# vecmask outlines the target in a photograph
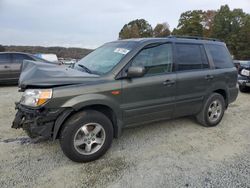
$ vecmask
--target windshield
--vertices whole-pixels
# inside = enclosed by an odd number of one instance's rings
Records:
[[[130,42],[114,42],[112,43],[108,43],[98,48],[94,51],[86,56],[78,62],[76,63],[74,68],[82,71],[94,74],[103,74],[107,73],[113,69],[121,60],[125,55],[131,51],[135,44],[136,43]]]

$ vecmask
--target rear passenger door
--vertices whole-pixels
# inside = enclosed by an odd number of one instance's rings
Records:
[[[176,43],[175,46],[176,68],[176,74],[177,78],[176,87],[176,104],[174,116],[176,117],[180,116],[191,115],[199,112],[202,106],[203,100],[210,86],[212,78],[211,75],[211,71],[209,67],[208,59],[206,55],[204,45],[202,44],[177,43]]]
[[[21,70],[21,67],[24,60],[33,60],[32,58],[25,54],[14,54],[16,53],[12,54],[11,72],[12,77],[15,79],[19,79],[20,74]]]
[[[223,89],[233,88],[235,87],[237,80],[237,72],[230,54],[226,47],[227,46],[215,44],[207,44],[205,45],[208,52],[209,57],[213,63],[213,68],[215,68],[212,71],[213,78],[214,76],[213,82],[215,86],[218,84],[229,88],[225,88]]]
[[[0,81],[9,80],[11,79],[10,72],[11,61],[11,57],[9,53],[3,53],[1,54],[0,55]]]

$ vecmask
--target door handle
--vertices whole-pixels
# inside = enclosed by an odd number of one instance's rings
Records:
[[[172,86],[176,83],[175,82],[174,80],[167,80],[163,82],[163,85],[168,86]]]
[[[4,68],[10,68],[10,66],[5,65]]]
[[[214,76],[210,75],[206,75],[205,78],[207,80],[213,80],[214,78]]]

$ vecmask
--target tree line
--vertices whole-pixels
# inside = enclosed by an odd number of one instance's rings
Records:
[[[224,41],[227,45],[231,53],[235,59],[250,60],[250,14],[245,13],[242,9],[236,9],[230,10],[229,5],[222,5],[219,10],[206,10],[208,11],[199,10],[187,11],[181,14],[178,23],[177,27],[171,32],[167,23],[168,22],[157,24],[154,28],[144,19],[137,19],[125,24],[119,33],[119,39],[137,38],[150,37],[166,37],[170,35],[198,36],[201,37],[216,38]]]
[[[80,59],[88,54],[94,50],[89,49],[77,48],[73,48],[55,47],[50,47],[32,46],[4,46],[0,45],[0,52],[6,51],[11,52],[22,52],[34,54],[39,53],[49,53],[56,54],[58,57],[63,58],[69,58]]]

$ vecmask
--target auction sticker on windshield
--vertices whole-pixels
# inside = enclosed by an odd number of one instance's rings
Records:
[[[128,53],[130,51],[128,49],[122,48],[116,48],[114,51],[114,52],[122,54],[124,54],[124,55]]]

